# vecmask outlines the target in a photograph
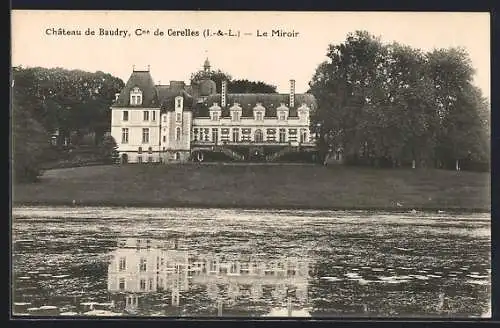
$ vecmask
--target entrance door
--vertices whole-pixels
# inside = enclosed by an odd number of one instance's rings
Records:
[[[125,152],[123,155],[122,153],[122,164],[127,164],[128,162],[128,156]]]

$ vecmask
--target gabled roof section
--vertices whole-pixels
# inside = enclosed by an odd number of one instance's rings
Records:
[[[187,91],[182,88],[178,88],[167,85],[156,86],[156,88],[158,95],[159,100],[160,98],[161,109],[165,111],[174,110],[175,106],[175,98],[178,96],[182,96],[184,100],[184,109],[188,110],[192,109],[195,100]]]
[[[242,117],[253,117],[253,109],[257,103],[261,103],[264,108],[265,106],[265,117],[277,117],[276,109],[283,103],[287,106],[289,106],[289,94],[227,94],[226,107],[222,109],[222,117],[226,117],[230,116],[230,109],[236,101],[242,108]],[[221,104],[221,94],[217,94],[208,97],[203,103],[194,104],[194,113],[195,117],[209,117],[209,109],[214,102]],[[316,107],[316,102],[315,97],[311,94],[306,93],[304,94],[295,94],[295,107],[289,109],[289,117],[297,117],[297,108],[301,106],[304,102],[313,111]]]
[[[121,92],[117,100],[112,106],[129,107],[158,107],[159,103],[155,86],[153,79],[149,71],[133,71],[124,88]],[[142,92],[143,99],[142,100],[142,105],[138,106],[134,106],[130,105],[130,91],[137,86]]]

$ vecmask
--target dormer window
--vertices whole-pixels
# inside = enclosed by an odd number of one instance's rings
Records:
[[[230,109],[231,115],[233,121],[239,121],[241,116],[242,110],[242,109],[239,105],[236,101]]]
[[[289,109],[288,108],[284,103],[281,103],[279,107],[277,109],[277,113],[278,119],[279,121],[283,121],[287,120],[288,114]]]
[[[142,95],[143,95],[141,90],[137,87],[135,87],[131,90],[130,95],[130,105],[142,105],[143,98]]]
[[[178,113],[178,111],[182,111],[183,107],[183,97],[179,96],[178,95],[175,99],[175,109]]]
[[[259,121],[263,120],[265,111],[265,108],[263,107],[261,103],[257,103],[253,110],[254,112],[254,119]]]
[[[221,107],[217,104],[219,103],[214,102],[212,106],[209,108],[211,119],[215,121],[218,121],[221,115]]]

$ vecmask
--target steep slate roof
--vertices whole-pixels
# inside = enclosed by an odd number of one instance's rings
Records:
[[[159,103],[157,93],[153,79],[149,71],[133,71],[129,79],[124,88],[121,92],[117,100],[113,105],[116,106],[129,107],[138,107],[136,106],[130,106],[130,92],[134,87],[138,87],[142,91],[143,95],[142,104],[140,107],[158,107]]]
[[[204,102],[200,103],[196,102],[197,96],[197,86],[186,85],[181,81],[173,81],[168,85],[155,85],[152,77],[149,71],[133,71],[127,83],[113,106],[128,107],[139,107],[130,105],[130,92],[134,87],[138,87],[143,93],[143,103],[140,107],[161,107],[162,110],[173,110],[175,97],[181,95],[184,99],[184,107],[188,110],[192,109],[194,117],[209,117],[209,109],[215,102],[221,105],[221,94],[215,94],[207,97]],[[230,112],[229,108],[236,102],[242,107],[242,117],[253,117],[253,108],[260,102],[265,109],[265,117],[277,117],[276,110],[283,102],[287,107],[289,103],[289,94],[233,94],[227,93],[226,107],[222,109],[222,117],[230,117]],[[297,108],[304,103],[308,105],[313,111],[316,107],[316,100],[312,94],[304,93],[306,94],[295,94],[295,106],[289,110],[289,117],[297,117]]]
[[[177,90],[173,90],[163,91],[161,98],[161,107],[162,111],[173,111],[175,108],[175,98],[178,96],[182,96],[184,100],[184,110],[192,110],[195,99],[190,95],[183,89]]]
[[[242,117],[253,117],[253,109],[257,103],[261,103],[266,110],[265,113],[265,117],[277,117],[276,110],[283,102],[287,107],[289,103],[289,94],[227,94],[226,104],[226,108],[222,108],[222,117],[226,117],[230,116],[230,112],[229,108],[232,107],[234,102],[238,103],[242,108]],[[205,102],[195,104],[193,109],[196,117],[209,117],[209,109],[213,103],[217,103],[221,106],[221,95],[218,94],[207,97]],[[289,109],[289,117],[297,117],[297,108],[301,106],[305,102],[313,111],[316,106],[316,101],[313,95],[305,93],[307,94],[295,94],[295,107]]]

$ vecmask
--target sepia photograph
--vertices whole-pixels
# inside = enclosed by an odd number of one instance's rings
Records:
[[[278,318],[468,319],[491,318],[490,14],[486,12],[357,12],[101,11],[13,10],[11,24],[11,122],[10,314],[12,319],[55,318],[209,318],[274,319]]]

